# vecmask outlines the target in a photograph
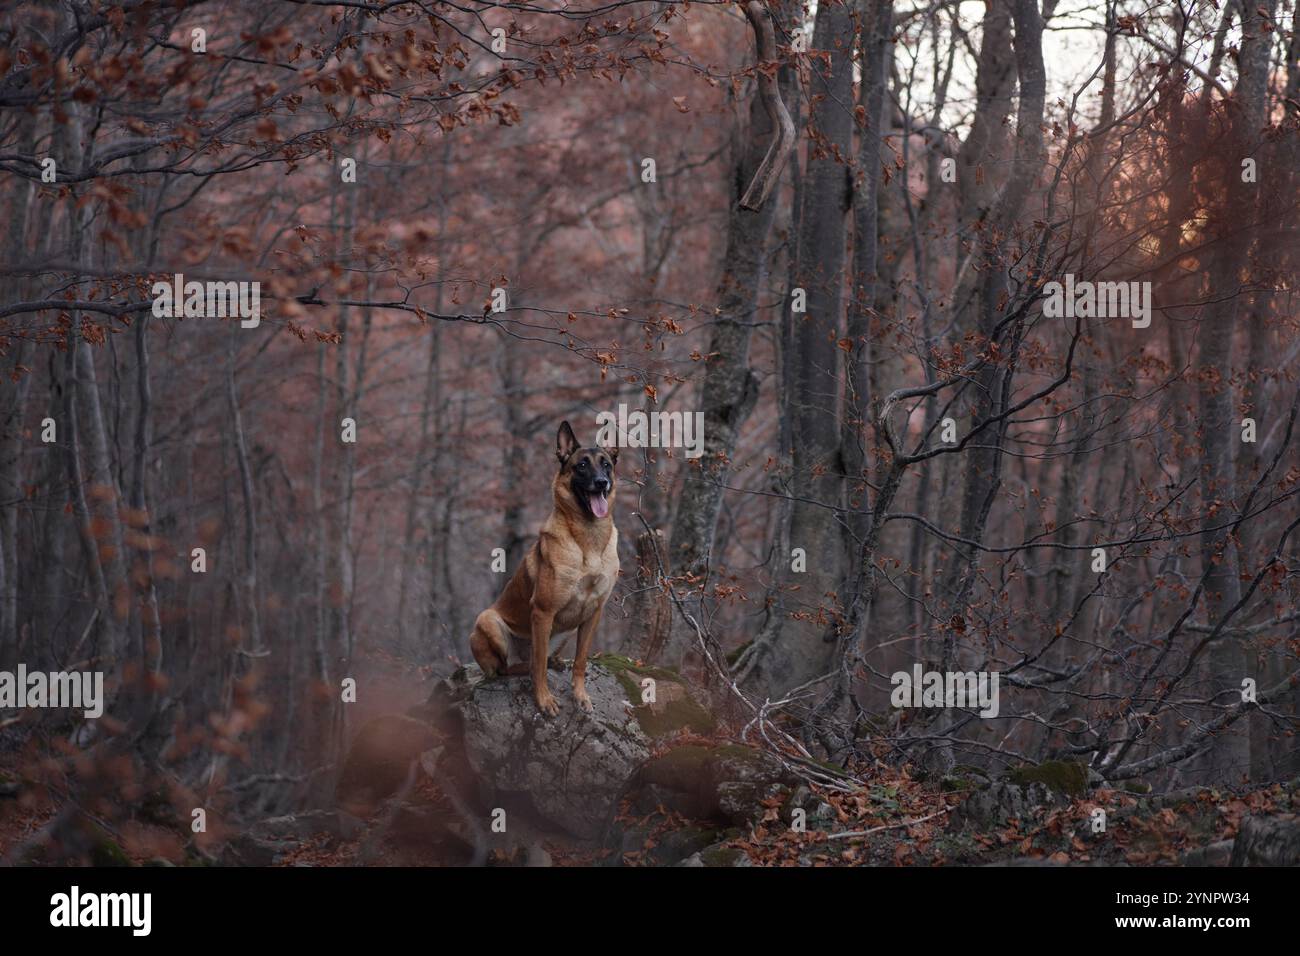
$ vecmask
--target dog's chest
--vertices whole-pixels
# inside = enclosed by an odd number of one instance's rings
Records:
[[[611,589],[613,581],[611,575],[606,574],[602,567],[590,573],[583,574],[578,583],[577,592],[581,601],[603,601]]]
[[[609,594],[613,584],[612,575],[607,574],[600,565],[591,570],[584,569],[576,584],[574,598],[581,608],[584,620],[597,610]]]
[[[559,624],[566,629],[576,627],[593,616],[601,607],[612,590],[618,567],[602,555],[592,557],[573,568],[570,577],[569,599],[560,615],[563,619]]]

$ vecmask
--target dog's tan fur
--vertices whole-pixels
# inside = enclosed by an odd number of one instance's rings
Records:
[[[494,604],[479,615],[470,639],[471,651],[486,675],[530,673],[537,707],[546,716],[555,716],[560,708],[547,685],[547,664],[552,640],[577,629],[577,644],[571,685],[576,702],[589,713],[593,706],[585,688],[586,664],[592,640],[619,571],[618,534],[612,516],[617,484],[613,475],[618,449],[579,448],[567,421],[557,435],[557,456],[562,464],[552,483],[553,511],[541,528],[539,538]],[[600,473],[606,464],[610,486],[607,493],[608,515],[597,518],[574,490],[582,475]]]

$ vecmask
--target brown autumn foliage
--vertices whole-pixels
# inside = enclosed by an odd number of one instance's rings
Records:
[[[943,4],[766,2],[777,54],[762,60],[742,6],[730,3],[308,5],[250,0],[168,3],[12,3],[0,11],[0,531],[0,669],[103,670],[109,703],[100,721],[0,707],[0,769],[33,782],[3,853],[58,823],[73,798],[143,859],[217,846],[246,820],[326,803],[346,745],[367,717],[421,701],[429,681],[468,660],[467,630],[500,587],[493,551],[515,568],[546,512],[554,427],[566,418],[590,441],[600,411],[702,412],[704,450],[629,448],[619,462],[623,579],[603,619],[600,646],[738,688],[766,726],[889,796],[889,807],[832,796],[844,830],[889,826],[887,843],[827,847],[827,862],[945,862],[929,839],[952,804],[933,784],[962,764],[994,771],[1051,758],[1083,761],[1106,780],[1108,801],[1135,779],[1163,789],[1203,783],[1260,795],[1295,775],[1300,561],[1296,284],[1300,258],[1300,67],[1293,6],[1082,3]],[[892,706],[893,674],[924,670],[1000,674],[999,712]],[[259,318],[157,315],[154,285],[175,278],[260,284]],[[1136,314],[1052,315],[1050,282],[1150,283],[1149,324]],[[758,78],[773,77],[798,141],[761,210],[739,208],[774,132]],[[1088,856],[1057,832],[986,834],[997,845]],[[789,862],[804,844],[775,827],[748,846],[756,862]],[[652,528],[667,536],[662,566],[637,568],[637,537]],[[1176,819],[1165,844],[1138,837],[1132,862],[1162,860],[1180,846]],[[192,842],[183,820],[200,803],[217,823]],[[67,857],[93,858],[94,834],[66,841]],[[755,724],[738,702],[725,734]]]

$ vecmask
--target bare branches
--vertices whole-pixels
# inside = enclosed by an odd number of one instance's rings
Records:
[[[757,212],[766,201],[777,183],[793,149],[795,137],[794,125],[780,94],[775,74],[776,51],[774,33],[769,13],[758,0],[749,0],[745,4],[745,11],[755,33],[758,61],[755,68],[755,77],[774,132],[773,141],[740,202],[741,208]]]

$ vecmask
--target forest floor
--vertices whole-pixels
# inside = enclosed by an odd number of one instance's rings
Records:
[[[763,819],[744,832],[713,821],[693,820],[663,809],[648,815],[619,814],[622,842],[617,847],[557,838],[539,840],[547,864],[558,866],[670,866],[694,847],[704,850],[703,866],[923,866],[1007,864],[1020,865],[1225,865],[1241,819],[1249,813],[1283,812],[1300,808],[1300,792],[1282,785],[1236,793],[1209,789],[1181,793],[1167,806],[1163,798],[1101,788],[1028,820],[1010,819],[1005,825],[986,829],[950,829],[949,822],[968,794],[942,791],[909,778],[905,773],[875,774],[856,795],[822,794],[821,798],[834,810],[834,819],[797,833],[784,818],[777,799],[765,809]],[[281,858],[281,865],[356,865],[364,840],[340,841],[320,836]],[[382,839],[382,852],[370,858],[371,865],[433,865],[464,862],[429,850],[396,833]],[[528,865],[531,856],[523,846],[488,851],[487,865]],[[1107,810],[1106,831],[1093,833],[1094,810]],[[436,788],[426,783],[417,799],[441,801]]]
[[[745,829],[717,820],[693,820],[661,807],[650,814],[633,814],[625,803],[616,819],[617,836],[600,844],[544,835],[481,849],[486,865],[663,866],[690,860],[692,865],[724,866],[965,865],[1224,865],[1243,816],[1253,813],[1294,812],[1300,808],[1300,781],[1238,792],[1200,788],[1160,796],[1101,787],[992,826],[962,819],[962,805],[974,792],[913,778],[908,771],[878,765],[859,777],[860,791],[849,794],[812,792],[821,809],[802,831],[791,825],[789,810],[774,796]],[[275,839],[272,853],[259,862],[279,866],[417,866],[465,864],[472,857],[475,840],[433,781],[422,777],[399,807],[388,806],[345,832],[296,833]],[[247,862],[227,857],[210,843],[201,856],[186,848],[186,829],[125,807],[121,816],[94,815],[98,839],[80,842],[78,852],[47,852],[32,862],[142,865]],[[0,861],[41,833],[59,813],[64,803],[46,788],[27,785],[17,752],[0,750]],[[1104,811],[1105,828],[1097,829],[1098,811]],[[227,825],[226,836],[238,832],[239,824]]]

